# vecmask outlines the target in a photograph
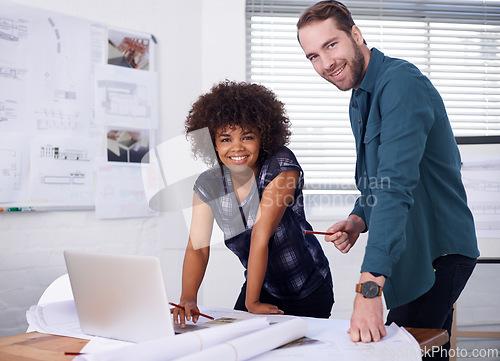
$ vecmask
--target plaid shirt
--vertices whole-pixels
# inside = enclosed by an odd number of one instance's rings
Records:
[[[282,147],[272,156],[265,161],[247,198],[239,205],[234,192],[229,170],[225,166],[212,168],[201,174],[195,183],[194,190],[201,200],[210,205],[216,221],[218,225],[224,233],[226,246],[238,257],[245,268],[245,277],[249,258],[251,233],[254,225],[261,196],[266,186],[277,176],[282,172],[288,170],[299,170],[300,178],[296,188],[294,200],[287,208],[275,232],[270,239],[268,245],[269,253],[268,264],[263,286],[271,295],[283,299],[300,299],[309,295],[325,282],[332,284],[332,279],[328,261],[316,237],[311,234],[304,234],[304,230],[311,230],[312,228],[305,218],[302,193],[303,183],[303,172],[292,151],[286,147]]]

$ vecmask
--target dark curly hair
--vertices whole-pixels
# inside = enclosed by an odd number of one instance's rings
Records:
[[[200,96],[192,106],[185,122],[186,135],[190,140],[195,158],[201,158],[207,165],[221,164],[217,155],[214,160],[215,139],[218,130],[230,127],[239,126],[245,130],[257,131],[260,135],[261,143],[258,162],[260,166],[264,160],[273,154],[281,147],[289,143],[290,131],[290,122],[285,110],[284,105],[271,90],[261,85],[226,80],[213,86],[209,92]],[[210,135],[210,141],[207,135],[197,131],[207,128]]]

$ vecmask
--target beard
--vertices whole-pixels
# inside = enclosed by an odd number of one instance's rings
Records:
[[[326,80],[336,86],[339,90],[343,91],[347,91],[354,88],[359,86],[362,80],[364,73],[364,68],[365,58],[359,46],[351,39],[353,44],[354,52],[354,56],[352,60],[348,65],[351,71],[351,75],[350,79],[346,79],[341,83],[337,82],[333,80],[329,77],[327,75],[323,76]]]

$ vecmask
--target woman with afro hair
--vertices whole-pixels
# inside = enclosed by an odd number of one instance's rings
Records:
[[[285,146],[289,142],[290,125],[283,103],[278,100],[273,92],[261,85],[242,82],[225,81],[216,85],[193,104],[185,123],[186,134],[191,140],[194,155],[213,167],[201,174],[194,184],[192,223],[183,266],[181,304],[185,309],[174,308],[174,323],[185,327],[185,319],[197,322],[198,316],[191,311],[198,311],[197,296],[208,263],[212,230],[214,218],[223,232],[226,246],[237,256],[244,267],[246,279],[234,308],[258,314],[284,314],[326,318],[330,317],[333,304],[333,292],[332,279],[328,261],[316,237],[304,231],[312,229],[305,217],[303,203],[303,172],[292,151]]]

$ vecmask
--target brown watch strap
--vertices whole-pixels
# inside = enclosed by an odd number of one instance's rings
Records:
[[[363,284],[359,283],[357,284],[356,285],[355,292],[360,293],[361,293]],[[378,296],[381,296],[382,295],[383,287],[379,286]]]

